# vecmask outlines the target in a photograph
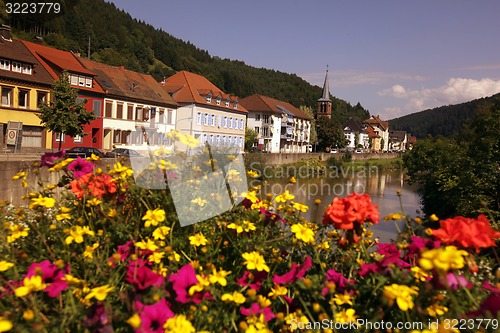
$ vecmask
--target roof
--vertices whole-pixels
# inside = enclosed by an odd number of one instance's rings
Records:
[[[243,112],[248,112],[246,108],[238,103],[238,96],[231,96],[225,93],[206,78],[200,75],[185,71],[181,71],[164,80],[161,84],[164,90],[170,94],[177,103],[193,103],[227,110]],[[221,98],[221,101],[225,101],[229,98],[232,105],[226,106],[225,102],[221,102],[218,106],[215,100],[220,94]],[[209,95],[212,99],[210,103],[206,100]],[[236,109],[234,107],[235,103],[238,105]]]
[[[0,58],[32,65],[32,74],[26,74],[5,70],[1,70],[0,73],[1,78],[5,78],[10,79],[45,85],[52,85],[54,81],[51,76],[25,46],[21,41],[13,39],[11,41],[0,39]]]
[[[60,50],[35,43],[25,41],[21,41],[26,47],[44,67],[52,77],[54,80],[58,80],[61,73],[66,70],[71,73],[94,77],[95,75],[93,72],[85,68],[76,58],[71,52]],[[94,84],[91,88],[78,86],[78,90],[90,91],[100,93],[105,93],[98,84]]]
[[[401,141],[404,141],[407,135],[406,131],[400,131],[392,130],[394,131],[390,131],[390,136],[391,138],[395,138]]]
[[[77,56],[77,60],[86,68],[96,74],[95,79],[107,94],[128,99],[149,103],[154,102],[155,104],[169,106],[177,106],[177,103],[173,99],[152,76],[128,70],[121,66],[118,67],[104,64]]]
[[[257,94],[242,98],[240,102],[247,110],[257,112],[271,112],[279,114],[288,111],[295,117],[302,119],[312,120],[314,118],[298,109],[289,103],[282,101],[269,97]]]
[[[326,71],[325,81],[324,81],[322,97],[317,101],[329,101],[331,102],[329,90],[328,72],[328,68]]]
[[[389,122],[385,121],[382,121],[379,116],[373,116],[363,121],[364,124],[368,124],[377,125],[383,129],[384,131],[389,129]]]
[[[380,138],[380,136],[375,132],[371,126],[367,126],[366,129],[365,129],[368,134],[369,138]]]
[[[352,118],[348,119],[343,125],[343,128],[345,132],[347,128],[349,129],[348,131],[361,133],[365,132],[365,130],[362,124],[359,120]]]

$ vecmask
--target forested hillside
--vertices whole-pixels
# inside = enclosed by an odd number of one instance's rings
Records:
[[[458,133],[475,115],[481,109],[493,105],[495,101],[500,99],[500,93],[489,97],[483,98],[460,104],[444,106],[426,110],[390,120],[389,121],[391,129],[402,130],[409,132],[418,138],[424,138],[428,135],[436,136],[441,135],[446,137],[450,137]]]
[[[296,75],[267,69],[248,66],[243,61],[224,59],[211,56],[206,50],[202,50],[169,34],[146,23],[133,19],[129,14],[102,0],[59,0],[62,4],[61,16],[7,15],[4,7],[7,0],[0,0],[1,9],[0,22],[11,26],[16,37],[27,40],[32,40],[37,36],[42,36],[45,44],[61,49],[79,52],[83,55],[89,55],[92,59],[112,65],[122,65],[129,69],[150,74],[160,81],[180,70],[187,70],[204,76],[226,92],[242,97],[258,93],[289,102],[297,107],[304,105],[316,108],[316,102],[322,93],[321,88],[310,84]],[[369,116],[367,111],[360,105],[353,106],[345,101],[333,97],[334,107],[340,123],[352,116],[362,119]],[[168,10],[167,2],[163,10]]]

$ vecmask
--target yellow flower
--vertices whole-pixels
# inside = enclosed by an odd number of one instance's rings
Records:
[[[448,310],[448,308],[442,305],[438,304],[433,304],[426,308],[426,312],[432,317],[439,317],[445,314]]]
[[[135,314],[126,321],[132,328],[137,329],[141,326],[141,320],[138,314]]]
[[[5,271],[14,266],[14,264],[6,261],[0,261],[0,271]]]
[[[352,296],[345,292],[343,293],[345,294],[335,294],[335,297],[333,298],[333,302],[338,305],[349,304],[349,305],[353,305],[353,303],[351,297]]]
[[[221,298],[222,301],[231,301],[237,304],[241,304],[245,303],[246,299],[244,295],[236,291],[234,291],[233,294],[229,294],[227,293],[222,295]]]
[[[204,207],[207,203],[207,200],[201,199],[203,198],[198,197],[198,198],[191,200],[191,202],[200,206],[200,207]]]
[[[290,194],[288,190],[285,191],[285,192],[275,198],[275,201],[279,203],[281,202],[285,203],[287,201],[292,200],[296,197],[294,195]]]
[[[357,320],[358,316],[356,315],[355,314],[355,310],[351,308],[350,308],[337,313],[335,313],[334,318],[335,322],[344,323],[352,323],[352,324],[357,326]]]
[[[142,241],[138,242],[137,241],[134,245],[138,248],[142,250],[149,250],[154,252],[155,251],[159,248],[158,247],[151,239],[147,238],[146,242]]]
[[[451,269],[460,269],[464,267],[465,261],[464,257],[468,255],[467,251],[462,250],[458,250],[455,246],[447,246],[444,248],[439,248],[426,251],[422,253],[421,258],[419,262],[420,267],[424,269],[429,271],[434,269],[439,273],[437,274],[443,275]]]
[[[241,224],[232,223],[227,226],[227,228],[231,229],[235,229],[237,232],[238,233],[248,232],[252,230],[256,230],[256,228],[254,224],[253,223],[246,220],[243,220]]]
[[[94,298],[99,301],[101,301],[105,300],[109,292],[111,292],[115,288],[108,285],[104,285],[102,286],[91,289],[89,293],[86,295],[84,299],[87,300]]]
[[[5,317],[0,317],[0,332],[6,332],[12,329],[13,327],[13,326],[12,322],[7,319],[3,318]]]
[[[23,297],[31,293],[31,292],[44,290],[46,286],[43,282],[42,277],[38,275],[33,275],[35,276],[24,278],[23,282],[23,286],[19,287],[15,289],[15,295],[18,297]]]
[[[10,235],[7,236],[7,243],[11,243],[15,241],[19,238],[28,236],[28,231],[31,229],[28,227],[24,227],[20,225],[15,225],[13,224],[9,226],[10,231]]]
[[[300,203],[294,203],[293,206],[295,209],[301,212],[307,212],[309,208],[308,206]]]
[[[301,224],[293,224],[291,228],[292,233],[294,233],[296,238],[305,242],[306,243],[314,243],[315,239],[315,235],[314,231],[309,228],[308,227]]]
[[[92,259],[93,257],[93,251],[99,247],[99,243],[95,243],[91,246],[86,246],[86,249],[83,254],[83,257],[88,259]]]
[[[90,230],[91,229],[87,226],[82,227],[80,226],[75,226],[69,231],[70,235],[70,236],[66,237],[65,242],[68,245],[72,243],[73,241],[77,243],[82,243],[84,240],[83,235],[88,235],[93,237],[95,236],[95,232]]]
[[[117,213],[116,209],[112,208],[113,209],[110,209],[107,215],[108,217],[113,218],[117,215]]]
[[[297,181],[295,177],[293,175],[291,178],[290,176],[289,182],[293,184],[295,184]]]
[[[268,294],[268,296],[273,298],[274,299],[280,296],[286,295],[288,292],[287,288],[283,286],[277,285],[275,285]]]
[[[28,172],[22,171],[20,172],[19,172],[11,178],[13,179],[11,180],[17,180],[23,178],[21,179],[26,179],[27,173]]]
[[[427,279],[430,275],[425,272],[424,270],[417,266],[413,266],[411,269],[411,271],[416,279],[421,281],[423,282],[427,281]]]
[[[68,213],[60,213],[62,214],[57,214],[55,217],[57,221],[68,220],[69,220],[73,217]]]
[[[66,274],[63,279],[64,280],[70,285],[76,286],[77,285],[82,285],[85,281],[81,279],[79,279],[69,274]]]
[[[55,206],[56,200],[52,198],[47,197],[43,197],[40,195],[36,198],[32,198],[31,201],[30,206],[29,204],[30,209],[35,209],[39,207],[51,208]]]
[[[245,260],[244,264],[245,264],[248,270],[266,271],[269,272],[270,270],[268,266],[266,265],[264,257],[259,253],[255,251],[249,253],[247,252],[243,253],[242,256]]]
[[[227,276],[232,273],[230,272],[232,271],[227,271],[220,269],[222,270],[217,271],[216,268],[213,268],[213,272],[212,275],[209,276],[209,280],[211,284],[219,283],[222,286],[226,286],[227,284],[226,276]]]
[[[103,201],[97,198],[98,197],[93,197],[93,198],[88,200],[86,204],[86,207],[95,206],[93,207],[100,205],[102,202]]]
[[[164,240],[169,233],[171,229],[170,227],[164,226],[160,226],[153,231],[153,238],[156,240],[161,239],[159,240]]]
[[[190,287],[188,291],[189,295],[191,295],[191,296],[198,292],[201,292],[210,286],[210,283],[209,278],[203,275],[196,275],[196,277],[198,281],[198,283]]]
[[[30,321],[34,319],[35,315],[34,311],[30,309],[29,309],[23,312],[23,319],[28,320],[26,321]]]
[[[249,170],[248,172],[247,170],[247,175],[252,178],[256,178],[259,177],[259,173],[255,171],[251,170]]]
[[[142,220],[145,220],[144,226],[147,227],[152,226],[150,225],[156,226],[161,222],[165,221],[166,216],[165,211],[162,209],[157,208],[153,210],[148,210],[144,216],[143,215]]]
[[[201,246],[203,246],[207,244],[207,240],[203,234],[202,233],[198,233],[193,236],[189,236],[190,244],[196,247]]]
[[[429,217],[430,221],[435,222],[439,220],[439,218],[434,214],[433,214]]]
[[[395,299],[398,306],[402,311],[406,311],[409,309],[413,309],[414,305],[413,299],[413,295],[418,295],[418,287],[414,286],[410,287],[405,285],[392,284],[392,285],[384,287],[383,293],[384,297],[388,300],[390,305],[392,305]]]
[[[160,264],[165,254],[164,252],[154,252],[148,257],[148,261],[151,262],[158,264]]]
[[[402,214],[398,213],[394,214],[390,214],[384,217],[384,219],[385,221],[390,220],[399,220],[405,217]]]
[[[185,315],[181,314],[177,315],[176,315],[172,318],[167,319],[163,327],[165,331],[163,332],[168,333],[180,333],[178,332],[187,333],[194,333],[197,331],[196,330],[189,320],[187,319]]]
[[[248,200],[254,204],[259,200],[256,194],[256,191],[251,191],[247,193],[243,193],[243,196]]]
[[[123,180],[129,177],[133,176],[133,170],[127,167],[122,165],[120,162],[116,162],[113,167],[113,170],[109,173],[114,174],[119,174],[119,178],[123,179]]]

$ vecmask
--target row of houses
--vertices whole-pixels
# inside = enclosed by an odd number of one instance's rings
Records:
[[[224,92],[205,77],[183,70],[159,83],[152,76],[128,70],[122,67],[111,66],[84,58],[78,54],[45,46],[40,43],[12,39],[9,26],[0,26],[0,122],[3,147],[8,143],[8,127],[13,123],[23,123],[18,146],[25,151],[41,151],[61,146],[66,149],[76,146],[94,147],[106,151],[116,147],[124,147],[144,150],[151,146],[173,147],[168,133],[174,130],[191,134],[203,144],[236,147],[243,151],[247,126],[258,131],[260,136],[259,144],[268,151],[305,152],[309,142],[311,117],[285,102],[260,95],[254,95],[242,99]],[[50,132],[41,126],[37,115],[39,104],[53,100],[52,87],[64,71],[68,72],[71,86],[77,89],[79,101],[85,101],[85,109],[95,114],[95,120],[83,127],[87,135],[82,137],[72,137]]]

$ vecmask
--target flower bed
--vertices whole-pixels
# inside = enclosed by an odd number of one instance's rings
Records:
[[[29,207],[20,208],[4,205],[1,211],[3,224],[0,258],[0,331],[31,332],[235,332],[350,331],[355,332],[396,331],[397,325],[405,325],[398,331],[493,331],[497,329],[500,305],[499,274],[495,246],[500,233],[494,230],[484,215],[474,219],[459,217],[440,221],[440,227],[424,232],[425,221],[408,219],[400,213],[388,216],[381,222],[378,211],[368,195],[352,194],[344,198],[335,198],[325,213],[323,221],[308,221],[301,215],[310,208],[293,200],[294,196],[287,191],[278,195],[261,196],[255,188],[244,194],[244,201],[230,210],[207,221],[186,227],[180,226],[169,191],[146,189],[135,184],[132,170],[117,162],[107,170],[96,169],[91,158],[72,160],[53,155],[45,158],[42,164],[61,174],[59,185],[65,188],[62,197],[53,197],[57,184],[46,184],[43,190],[28,194]],[[370,225],[399,219],[406,220],[406,229],[400,234],[397,242],[379,244],[369,229]],[[217,197],[194,200],[192,206],[195,211]],[[157,162],[155,177],[171,170]],[[13,179],[20,181],[26,180],[26,173],[21,172]]]

